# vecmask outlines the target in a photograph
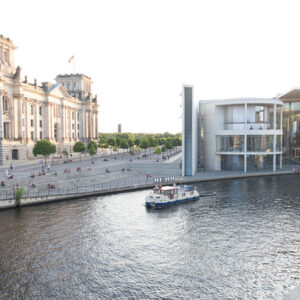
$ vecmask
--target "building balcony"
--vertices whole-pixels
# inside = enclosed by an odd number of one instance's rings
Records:
[[[269,122],[246,122],[248,123],[242,122],[236,122],[232,123],[224,123],[223,131],[224,130],[273,130],[273,129]]]

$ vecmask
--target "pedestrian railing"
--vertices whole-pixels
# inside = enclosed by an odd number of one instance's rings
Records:
[[[170,183],[175,182],[176,177],[172,176],[167,177],[155,178],[126,179],[115,181],[100,183],[95,185],[87,186],[83,186],[63,188],[50,188],[46,189],[28,188],[24,194],[23,198],[30,198],[48,196],[59,196],[81,194],[97,192],[104,191],[108,192],[118,190],[118,189],[151,185],[161,183]],[[0,193],[0,200],[9,200],[15,198],[15,191],[8,191]]]

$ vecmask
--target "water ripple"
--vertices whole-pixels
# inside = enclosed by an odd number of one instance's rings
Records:
[[[300,283],[300,195],[297,187],[299,178],[291,175],[281,177],[256,178],[227,181],[211,182],[199,184],[198,188],[204,191],[217,191],[216,197],[202,199],[196,202],[178,206],[159,211],[147,211],[144,206],[145,191],[88,199],[42,205],[0,212],[0,299],[9,299],[196,299],[280,299]]]

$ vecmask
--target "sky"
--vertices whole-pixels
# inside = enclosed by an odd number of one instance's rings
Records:
[[[73,64],[68,64],[68,58],[75,55],[75,73],[84,73],[93,79],[93,93],[98,95],[99,109],[99,132],[116,132],[118,123],[121,123],[123,132],[145,132],[149,133],[166,132],[176,133],[181,131],[181,93],[183,83],[195,86],[194,99],[199,100],[247,97],[274,97],[296,86],[300,86],[300,20],[299,16],[300,1],[236,0],[195,0],[111,0],[59,1],[15,0],[1,2],[0,34],[12,39],[18,48],[15,52],[15,64],[21,66],[23,76],[27,75],[30,82],[37,78],[38,82],[49,81],[53,82],[57,74],[72,73],[74,69]]]

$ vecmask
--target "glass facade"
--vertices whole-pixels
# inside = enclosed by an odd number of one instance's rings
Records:
[[[283,142],[282,140],[283,162],[285,164],[294,164],[300,162],[300,102],[288,102],[284,103],[283,110]]]
[[[277,135],[276,138],[276,152],[281,152],[282,150],[282,137],[281,135]]]
[[[233,171],[243,171],[244,169],[244,155],[221,155],[221,168],[222,170]]]
[[[244,104],[242,105],[233,105],[223,106],[224,118],[224,129],[226,130],[239,129],[244,129],[245,121],[245,106]]]
[[[281,115],[281,106],[276,105],[276,112],[274,113],[275,104],[247,104],[246,115],[245,115],[245,104],[239,105],[229,105],[219,106],[223,108],[224,127],[219,129],[230,130],[242,129],[255,130],[264,130],[281,129],[281,121],[280,123]],[[276,121],[274,125],[274,120],[276,114]]]
[[[244,136],[242,135],[234,135],[232,136],[218,136],[216,137],[217,143],[217,152],[243,152],[244,150]]]
[[[247,155],[247,171],[269,171],[273,170],[273,155],[263,154],[265,155]]]
[[[248,135],[247,138],[247,152],[273,152],[273,135]]]
[[[254,130],[262,130],[274,129],[274,106],[273,104],[267,105],[269,104],[262,104],[254,105],[251,104],[247,105],[247,129]]]

